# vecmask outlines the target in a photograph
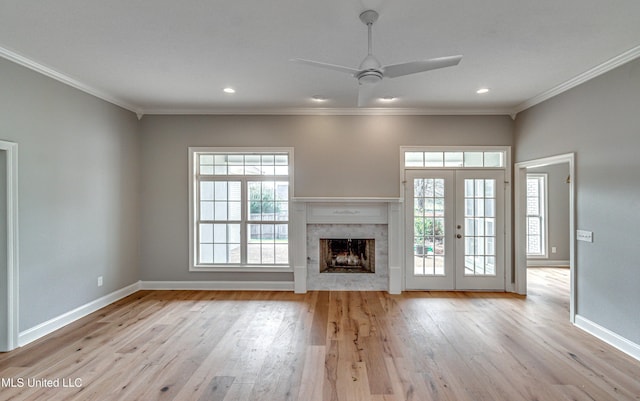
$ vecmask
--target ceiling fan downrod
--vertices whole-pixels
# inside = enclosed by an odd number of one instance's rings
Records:
[[[368,32],[368,54],[362,62],[359,68],[361,72],[355,76],[361,84],[374,84],[380,81],[383,76],[382,71],[380,71],[381,63],[373,56],[372,35],[372,25],[378,19],[379,15],[375,10],[366,10],[360,14],[359,18],[367,26]]]

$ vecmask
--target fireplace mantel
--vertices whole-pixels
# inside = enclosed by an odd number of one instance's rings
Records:
[[[384,203],[362,203],[350,202],[348,203],[311,203],[307,205],[307,224],[388,224],[388,205]]]
[[[388,264],[389,280],[388,291],[393,294],[400,294],[402,287],[401,252],[402,222],[401,218],[402,198],[374,197],[296,197],[292,199],[295,223],[293,228],[295,237],[300,241],[300,246],[294,247],[294,288],[296,293],[307,293],[307,264],[308,258],[306,244],[307,224],[380,224],[387,225],[388,231]]]

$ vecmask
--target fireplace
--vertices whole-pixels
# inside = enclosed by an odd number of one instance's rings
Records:
[[[389,232],[400,232],[401,210],[401,203],[395,199],[385,198],[296,198],[294,205],[294,228],[295,238],[303,239],[306,246],[298,246],[294,248],[294,290],[298,293],[303,293],[309,290],[326,291],[379,291],[386,290],[392,293],[400,293],[402,273],[400,266],[399,240],[397,234],[390,239]],[[323,240],[340,240],[344,241],[335,252],[328,251],[328,243],[321,247]],[[351,239],[351,251],[348,250],[348,239]],[[368,240],[363,243],[358,244],[359,240]]]
[[[320,238],[319,254],[319,269],[320,273],[375,273],[375,239],[371,238],[367,239],[325,238]]]

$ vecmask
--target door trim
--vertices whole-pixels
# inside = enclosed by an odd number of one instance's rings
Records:
[[[520,162],[514,164],[515,182],[514,189],[515,205],[514,209],[515,251],[515,292],[525,295],[527,291],[526,272],[527,265],[526,250],[526,226],[525,221],[526,205],[524,197],[526,193],[526,172],[528,168],[567,163],[569,164],[570,185],[569,190],[569,204],[570,258],[569,262],[570,270],[570,295],[569,316],[570,322],[575,323],[576,313],[576,282],[575,233],[576,188],[575,181],[575,152]]]
[[[7,191],[7,281],[7,340],[6,344],[0,344],[0,351],[9,351],[18,347],[18,336],[19,332],[18,319],[18,298],[18,251],[19,249],[18,242],[18,145],[19,144],[0,140],[0,150],[6,151]]]

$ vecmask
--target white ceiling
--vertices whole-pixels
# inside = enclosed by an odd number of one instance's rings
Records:
[[[273,0],[269,1],[77,0],[38,1],[32,0],[0,0],[0,55],[139,113],[346,113],[389,112],[427,114],[512,114],[640,55],[640,1],[636,0],[440,0]],[[464,58],[458,66],[383,81],[376,89],[376,96],[394,96],[399,99],[374,110],[356,109],[357,80],[346,74],[291,63],[290,58],[305,58],[357,68],[367,52],[367,31],[357,15],[371,7],[381,14],[373,29],[374,54],[385,65],[414,60],[462,54]],[[315,94],[329,99],[321,105],[310,100]],[[474,93],[480,86],[492,88],[485,96]],[[237,89],[233,96],[222,92],[227,85]]]

